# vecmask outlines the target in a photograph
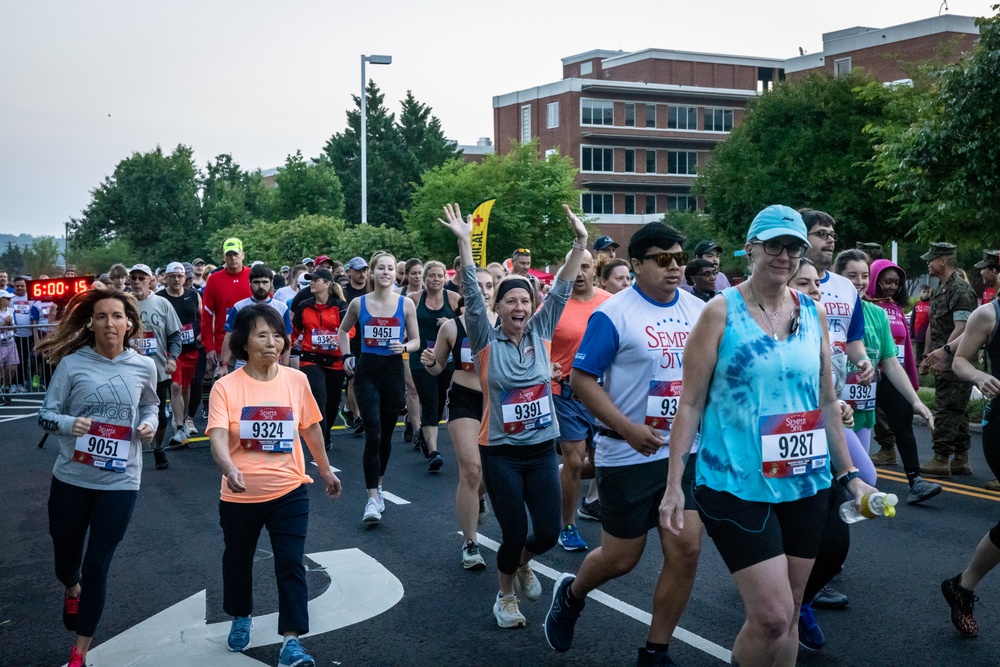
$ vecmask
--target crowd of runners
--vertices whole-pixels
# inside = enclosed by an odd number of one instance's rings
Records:
[[[57,578],[65,587],[63,622],[76,636],[69,665],[83,666],[104,606],[112,555],[127,529],[139,490],[144,451],[151,451],[156,470],[168,470],[170,456],[205,434],[222,475],[219,512],[223,535],[223,610],[233,617],[228,647],[241,652],[252,643],[252,554],[265,527],[275,555],[282,667],[315,664],[298,639],[310,629],[303,559],[309,508],[307,456],[315,462],[328,496],[339,497],[343,486],[326,459],[334,426],[363,434],[364,507],[358,507],[360,522],[373,529],[386,519],[383,489],[401,416],[403,440],[424,452],[429,474],[454,464],[459,472],[454,504],[462,543],[455,567],[484,570],[476,529],[493,515],[503,536],[496,557],[498,581],[492,612],[502,629],[527,625],[519,604],[543,595],[530,560],[555,546],[585,553],[575,574],[563,574],[554,585],[543,633],[552,650],[569,651],[588,593],[637,567],[652,529],[663,551],[647,643],[637,651],[636,665],[672,665],[668,645],[693,589],[704,531],[719,551],[745,604],[746,620],[733,645],[733,665],[792,665],[800,649],[819,650],[827,643],[813,609],[844,606],[848,599],[829,585],[847,558],[851,532],[837,510],[876,491],[875,467],[901,464],[909,482],[907,504],[924,504],[943,490],[931,479],[970,474],[968,408],[973,389],[987,400],[982,441],[991,470],[1000,473],[1000,311],[997,251],[984,252],[979,294],[956,265],[956,246],[936,242],[922,258],[938,286],[924,285],[912,306],[906,273],[873,243],[835,253],[836,220],[825,212],[771,205],[753,218],[746,235],[746,279],[729,280],[719,269],[722,247],[705,239],[693,245],[671,226],[654,222],[637,229],[624,249],[607,235],[590,244],[587,229],[567,206],[566,255],[555,277],[531,269],[531,249],[519,247],[504,264],[474,265],[470,219],[449,204],[438,221],[455,235],[458,255],[451,264],[395,257],[389,250],[341,262],[324,255],[276,268],[246,258],[239,238],[226,239],[217,268],[199,258],[153,270],[147,264],[116,265],[62,309],[26,297],[27,278],[0,272],[0,401],[27,390],[44,367],[46,392],[38,423],[60,441],[48,504]],[[953,623],[964,636],[977,636],[974,587],[1000,560],[1000,523],[978,542],[967,569],[941,583]],[[933,459],[921,463],[912,427],[915,415],[933,430]],[[917,395],[918,372],[935,378],[935,409],[930,411]],[[586,544],[576,527],[578,519],[601,522],[600,545]],[[446,418],[452,451],[438,448],[441,418]]]

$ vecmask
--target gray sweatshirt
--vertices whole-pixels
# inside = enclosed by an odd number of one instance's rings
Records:
[[[479,289],[474,265],[461,267],[467,333],[483,389],[485,408],[484,417],[488,417],[487,442],[480,441],[480,445],[532,445],[558,438],[560,434],[549,387],[551,380],[550,346],[553,332],[572,291],[573,282],[557,279],[539,310],[530,318],[519,344],[515,344],[502,331],[499,324],[494,328],[488,321],[483,297]]]
[[[38,416],[39,425],[49,433],[58,434],[59,453],[52,474],[62,482],[89,489],[106,490],[139,490],[143,451],[136,431],[141,424],[149,424],[155,432],[158,423],[157,410],[159,402],[156,393],[157,372],[153,360],[132,350],[126,350],[111,361],[88,347],[83,347],[63,359],[56,367]],[[127,455],[127,463],[123,472],[102,469],[73,459],[78,438],[71,435],[75,418],[83,416],[101,424],[132,428],[132,436]]]

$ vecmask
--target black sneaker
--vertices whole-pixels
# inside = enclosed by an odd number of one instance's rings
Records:
[[[162,450],[154,450],[155,469],[159,470],[163,470],[169,468],[169,463],[166,456],[165,452]]]
[[[677,667],[677,664],[671,659],[668,651],[660,651],[650,652],[644,647],[638,649],[637,661],[636,662],[637,667]]]
[[[414,431],[412,423],[406,419],[403,436],[404,442],[409,443],[413,441]]]
[[[428,472],[437,472],[443,467],[444,463],[443,457],[441,456],[439,452],[436,451],[431,454],[431,459],[428,465]]]
[[[973,591],[963,588],[960,584],[961,574],[945,580],[941,584],[942,593],[951,608],[951,619],[953,624],[963,636],[971,638],[977,637],[979,632],[978,625],[974,615],[974,605],[978,598]]]
[[[421,452],[425,458],[431,458],[432,455],[429,449],[428,445],[422,434],[419,430],[415,432],[414,439],[415,448],[419,447]]]
[[[840,608],[847,606],[849,602],[848,596],[835,590],[835,589],[828,585],[822,588],[813,598],[812,605],[819,608],[831,609]]]
[[[577,511],[577,515],[579,518],[596,521],[600,521],[600,513],[601,507],[599,498],[592,501],[583,500],[580,507]]]
[[[360,417],[355,417],[353,424],[354,434],[363,434],[365,429],[363,421]]]
[[[551,605],[546,615],[543,626],[546,640],[550,647],[559,652],[567,652],[571,646],[576,622],[584,606],[584,600],[572,605],[567,598],[567,592],[571,583],[575,580],[575,576],[564,572],[555,583]]]
[[[351,427],[354,423],[355,418],[353,414],[350,410],[345,407],[341,410],[340,414],[343,420],[346,427]]]
[[[910,482],[907,498],[907,504],[917,504],[934,497],[940,494],[943,490],[940,484],[929,482],[918,476]]]

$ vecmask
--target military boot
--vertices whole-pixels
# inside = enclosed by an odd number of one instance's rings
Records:
[[[968,452],[956,452],[950,464],[950,468],[952,475],[971,475],[972,473],[969,463]]]
[[[926,463],[921,464],[921,471],[925,476],[936,477],[950,477],[953,471],[949,465],[949,461],[946,455],[935,453],[933,459]]]
[[[898,462],[895,448],[889,447],[891,448],[882,447],[879,451],[871,456],[871,459],[874,465],[879,467],[896,466]]]

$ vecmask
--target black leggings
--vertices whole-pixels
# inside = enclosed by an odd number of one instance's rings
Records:
[[[834,482],[828,495],[829,501],[828,511],[818,553],[804,591],[803,604],[811,602],[816,593],[834,578],[840,572],[848,554],[850,545],[849,525],[840,518],[838,507],[849,498],[838,482]],[[876,391],[882,391],[880,386]]]
[[[447,397],[447,393],[454,371],[446,370],[437,376],[433,376],[424,368],[415,368],[411,366],[411,372],[421,406],[421,427],[438,426],[443,415]]]
[[[48,501],[49,531],[53,541],[56,576],[67,589],[81,583],[80,601],[75,634],[84,637],[93,637],[105,604],[108,574],[112,558],[128,527],[137,500],[137,491],[88,489],[65,483],[53,477]]]
[[[883,376],[882,381],[878,383],[876,394],[876,405],[882,409],[886,418],[886,424],[895,436],[896,442],[907,477],[912,479],[920,474],[920,467],[918,451],[912,425],[914,413],[913,407],[900,392],[888,379]]]
[[[207,363],[206,353],[204,347],[198,347],[198,356],[193,377],[190,388],[189,400],[187,407],[187,418],[194,420],[197,416],[203,394],[203,386]]]
[[[310,363],[302,365],[301,370],[307,377],[313,395],[319,407],[322,416],[321,425],[324,443],[329,444],[331,436],[330,428],[335,420],[339,409],[345,374],[344,370],[336,370]]]
[[[362,353],[358,359],[355,375],[355,396],[365,429],[365,441],[363,464],[366,489],[377,489],[379,479],[384,476],[391,451],[392,436],[396,421],[405,404],[405,385],[402,359],[400,355],[382,355]]]
[[[1000,397],[995,397],[986,407],[984,414],[984,424],[982,432],[983,447],[986,460],[994,476],[1000,478]],[[993,545],[1000,549],[1000,521],[988,532]]]

